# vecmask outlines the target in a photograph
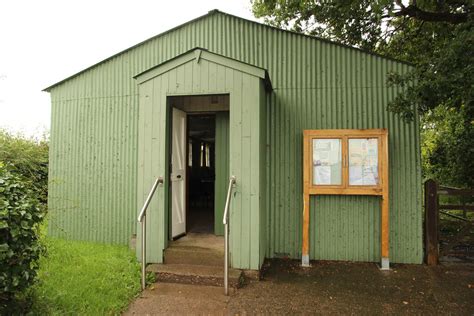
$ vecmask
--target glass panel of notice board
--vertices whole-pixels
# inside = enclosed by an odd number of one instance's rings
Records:
[[[348,144],[349,166],[349,185],[360,186],[377,186],[379,182],[378,138],[350,138]]]
[[[342,185],[342,148],[341,139],[313,139],[313,185]]]

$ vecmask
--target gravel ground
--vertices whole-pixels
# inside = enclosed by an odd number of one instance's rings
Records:
[[[395,265],[390,272],[381,272],[375,264],[338,262],[317,262],[310,268],[304,269],[299,266],[299,262],[280,260],[275,260],[269,264],[263,281],[249,283],[244,289],[237,291],[228,303],[228,312],[232,314],[242,312],[259,313],[364,314],[443,314],[472,315],[474,311],[474,265],[456,265],[432,267],[421,265]]]
[[[168,314],[338,314],[375,314],[474,315],[474,264],[454,264],[431,267],[420,265],[394,265],[390,272],[381,272],[375,264],[365,263],[331,262],[315,262],[311,268],[300,268],[299,262],[290,260],[273,260],[265,264],[263,280],[250,282],[227,298],[222,295],[222,289],[199,287],[194,290],[190,284],[186,290],[177,290],[171,285],[160,285],[169,292],[165,293],[158,287],[151,291],[158,291],[159,295],[146,293],[147,298],[140,298],[131,305],[126,314],[157,314],[162,312]]]

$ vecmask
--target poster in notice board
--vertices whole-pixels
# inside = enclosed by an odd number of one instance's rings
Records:
[[[373,186],[379,184],[378,163],[378,138],[358,138],[356,139],[349,139],[349,185],[369,185]]]
[[[313,185],[337,185],[341,184],[341,171],[342,167],[341,160],[341,139],[313,139]]]

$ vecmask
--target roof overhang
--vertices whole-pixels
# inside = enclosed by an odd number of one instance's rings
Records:
[[[211,52],[205,49],[197,47],[160,64],[149,69],[134,76],[138,84],[140,84],[167,72],[184,64],[194,60],[198,64],[202,59],[217,64],[260,78],[264,81],[265,88],[268,92],[273,90],[271,81],[267,70],[244,62]]]

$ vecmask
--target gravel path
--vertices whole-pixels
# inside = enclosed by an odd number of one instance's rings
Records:
[[[125,315],[166,314],[188,315],[193,314],[295,314],[418,314],[432,315],[437,314],[474,315],[474,264],[455,264],[432,267],[420,265],[395,265],[390,272],[381,272],[375,264],[365,263],[331,262],[317,262],[310,268],[302,269],[297,261],[283,260],[272,260],[271,265],[266,263],[264,280],[250,282],[229,297],[224,296],[220,287],[162,283],[154,286],[143,293],[141,297],[131,304]]]

